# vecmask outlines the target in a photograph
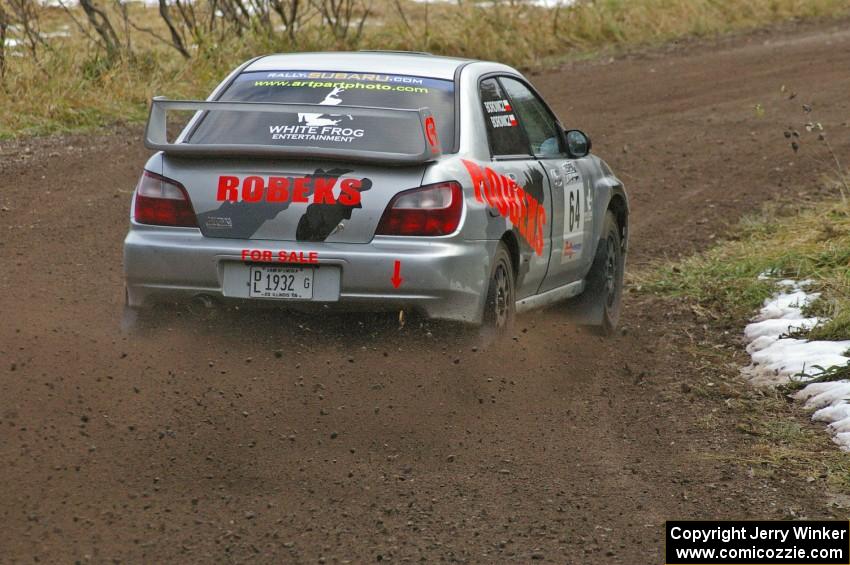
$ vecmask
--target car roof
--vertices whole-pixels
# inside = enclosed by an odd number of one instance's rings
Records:
[[[330,71],[403,75],[452,80],[457,68],[471,60],[412,52],[395,52],[363,51],[361,52],[332,52],[277,54],[260,57],[248,65],[243,71],[272,71],[295,70]]]

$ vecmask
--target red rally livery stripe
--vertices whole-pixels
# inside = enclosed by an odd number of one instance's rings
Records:
[[[486,203],[490,207],[496,209],[502,217],[507,217],[519,232],[522,238],[526,240],[538,256],[542,256],[543,250],[543,229],[546,223],[545,207],[535,198],[529,194],[512,179],[488,167],[483,168],[473,162],[461,159],[470,175],[473,184],[475,197],[479,202]]]

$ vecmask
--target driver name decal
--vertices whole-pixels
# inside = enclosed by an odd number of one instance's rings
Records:
[[[512,107],[507,100],[492,100],[490,101],[484,101],[483,103],[485,108],[488,113],[493,113],[512,112]]]
[[[520,235],[531,247],[538,256],[542,255],[544,246],[543,229],[547,222],[545,209],[536,198],[519,186],[515,180],[500,174],[488,167],[483,168],[473,162],[463,159],[462,161],[470,175],[477,200],[497,210],[502,217],[507,217],[517,229]]]
[[[506,114],[508,115],[490,116],[491,124],[493,128],[510,127],[514,127],[518,125],[518,122],[513,114]]]

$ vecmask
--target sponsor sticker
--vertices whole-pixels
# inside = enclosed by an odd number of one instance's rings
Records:
[[[563,165],[564,177],[564,217],[563,236],[564,246],[561,258],[561,265],[581,256],[581,251],[586,213],[585,205],[582,201],[584,192],[579,173],[572,163],[567,162]]]
[[[228,217],[218,216],[206,216],[204,225],[208,229],[230,229],[233,227],[233,223],[232,218]]]
[[[355,206],[359,205],[361,200],[361,189],[364,183],[364,179],[315,176],[298,176],[294,177],[276,176],[261,176],[253,175],[242,177],[231,175],[220,175],[218,181],[216,200],[220,202],[259,202],[282,203],[287,202]]]
[[[373,73],[360,73],[329,71],[276,71],[265,74],[267,79],[291,79],[332,81],[349,80],[368,82],[398,83],[405,84],[423,84],[424,80],[418,77]]]
[[[308,141],[328,141],[342,143],[350,143],[355,140],[362,138],[365,134],[365,129],[360,129],[330,126],[292,125],[273,125],[269,127],[271,139],[277,141],[295,140]],[[334,121],[330,119],[326,121]],[[316,121],[323,121],[318,119]]]
[[[562,256],[567,259],[572,259],[575,255],[581,251],[582,245],[581,243],[574,243],[570,241],[566,241],[564,245]]]
[[[268,126],[272,141],[297,141],[349,143],[364,137],[366,131],[362,128],[339,126],[343,121],[354,122],[353,117],[349,114],[334,114],[330,112],[299,112],[297,118],[297,124],[289,125],[276,124]],[[317,104],[321,106],[336,106],[342,104],[341,94],[346,91],[341,88],[334,88]]]
[[[441,151],[440,144],[437,132],[436,124],[433,116],[428,116],[425,120],[424,124],[426,140],[432,153],[436,154]]]

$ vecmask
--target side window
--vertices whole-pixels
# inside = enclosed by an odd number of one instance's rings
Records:
[[[561,145],[557,131],[558,127],[554,118],[551,113],[536,95],[525,85],[521,82],[511,78],[504,77],[499,80],[513,104],[513,108],[523,125],[528,136],[533,154],[540,157],[557,157],[562,155]]]
[[[525,133],[519,125],[510,103],[495,78],[481,80],[480,87],[480,96],[485,117],[487,133],[491,151],[494,156],[530,155],[529,143]]]

